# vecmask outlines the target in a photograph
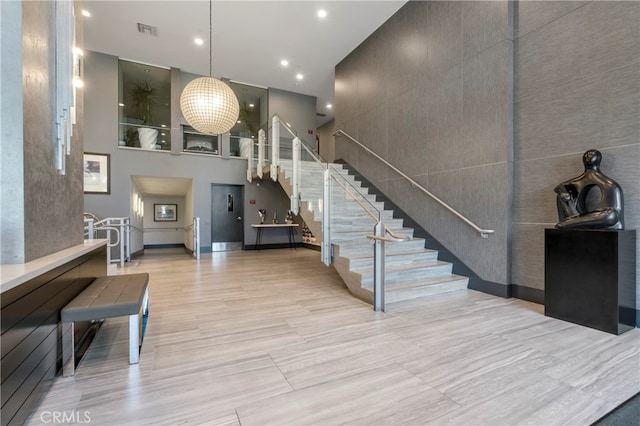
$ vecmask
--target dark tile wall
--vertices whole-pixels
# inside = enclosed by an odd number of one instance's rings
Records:
[[[553,227],[558,220],[553,189],[557,184],[583,172],[582,153],[591,148],[599,149],[603,155],[601,170],[620,184],[624,192],[626,229],[638,229],[640,225],[640,2],[520,2],[517,9],[515,64],[515,101],[514,223],[512,261],[512,282],[518,286],[544,290],[544,229]],[[640,277],[640,261],[637,261],[637,277]]]
[[[602,170],[621,184],[624,190],[626,228],[640,228],[640,3],[634,2],[410,2],[336,67],[336,128],[345,130],[479,225],[496,230],[496,235],[485,241],[378,162],[342,137],[336,139],[336,158],[343,158],[356,168],[485,280],[518,286],[518,294],[537,294],[540,301],[544,291],[544,229],[555,225],[557,219],[554,186],[583,172],[581,156],[589,148],[598,148],[603,154]]]
[[[508,257],[512,140],[512,45],[508,2],[414,2],[408,3],[336,67],[336,129],[343,129],[480,226],[496,230],[496,235],[484,240],[479,234],[414,188],[402,181],[396,173],[344,138],[336,139],[336,157],[346,160],[433,235],[485,280],[507,285],[509,281]]]

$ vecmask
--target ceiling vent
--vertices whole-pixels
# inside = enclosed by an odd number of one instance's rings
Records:
[[[316,116],[320,117],[324,117],[328,114],[324,113],[316,112]]]
[[[138,22],[137,25],[138,30],[140,33],[148,35],[157,37],[158,35],[158,28],[153,26],[148,25],[141,23]]]

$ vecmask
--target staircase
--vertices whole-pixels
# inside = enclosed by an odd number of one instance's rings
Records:
[[[357,190],[360,204],[353,199],[334,179],[331,184],[333,197],[331,208],[330,240],[333,246],[333,264],[353,295],[369,303],[373,303],[374,254],[372,241],[365,236],[372,234],[376,222],[361,205],[369,206],[378,211],[383,222],[394,234],[413,237],[413,229],[403,227],[403,220],[394,218],[393,210],[384,210],[384,204],[376,201],[376,195],[372,194],[357,181],[339,164],[333,164],[333,170],[340,175],[338,179],[345,185],[349,185]],[[467,288],[468,278],[452,274],[452,263],[438,261],[438,252],[424,248],[426,242],[421,238],[412,238],[404,241],[385,244],[385,298],[387,304]],[[300,178],[301,207],[300,214],[307,225],[320,242],[322,237],[322,214],[323,182],[322,169],[319,164],[313,161],[301,161]],[[278,180],[287,194],[291,196],[292,160],[281,159]]]

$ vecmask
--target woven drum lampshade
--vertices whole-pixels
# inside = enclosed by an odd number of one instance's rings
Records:
[[[239,106],[237,98],[229,86],[220,80],[212,77],[202,77],[193,80],[186,85],[180,97],[180,107],[183,115],[190,126],[202,133],[213,135],[226,133],[236,124],[239,113]]]

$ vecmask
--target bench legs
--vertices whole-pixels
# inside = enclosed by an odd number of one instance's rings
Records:
[[[139,314],[129,315],[129,364],[135,364],[139,362],[139,355],[140,333],[140,325],[141,323]]]
[[[75,345],[74,338],[74,323],[62,322],[62,351],[63,373],[63,377],[73,376],[75,371],[75,360],[74,349]]]
[[[148,310],[149,292],[147,287],[140,310],[137,314],[129,315],[129,364],[137,364],[139,361],[139,355],[142,342],[142,320],[143,316],[148,314]],[[75,345],[74,338],[74,322],[62,322],[62,350],[63,372],[63,377],[73,376],[75,373],[75,358],[74,349]]]
[[[148,313],[148,302],[149,298],[148,287],[147,287],[140,310],[137,314],[129,316],[129,364],[137,364],[139,361],[139,352],[142,342],[142,317]]]

